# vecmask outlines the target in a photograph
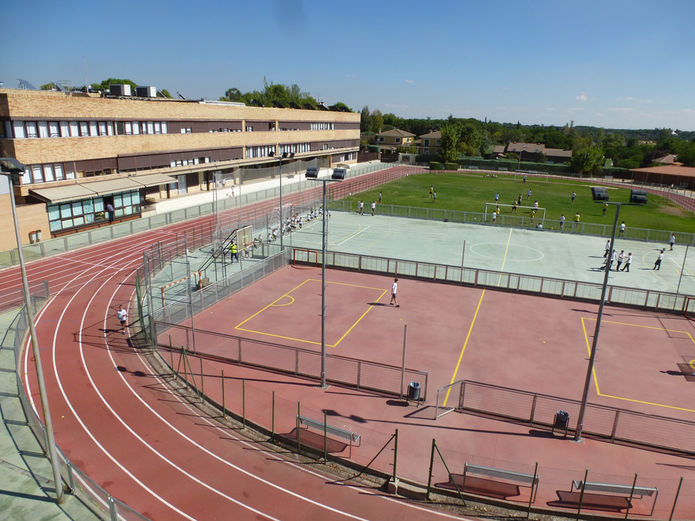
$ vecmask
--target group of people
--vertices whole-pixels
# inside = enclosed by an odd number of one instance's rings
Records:
[[[629,272],[633,257],[631,252],[626,253],[622,249],[618,254],[614,248],[611,252],[610,241],[608,239],[604,253],[604,262],[602,269],[610,271],[614,263],[616,263],[615,271],[625,271]]]
[[[358,205],[358,211],[359,215],[364,215],[364,202],[363,200],[359,200]],[[373,200],[371,203],[371,215],[374,216],[375,214],[376,209],[377,201]],[[379,198],[381,198],[381,191],[379,194]]]

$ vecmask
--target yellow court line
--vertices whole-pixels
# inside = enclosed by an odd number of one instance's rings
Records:
[[[502,272],[505,266],[511,240],[512,234],[513,229],[510,229],[509,232],[508,240],[506,246],[504,255],[501,267],[500,268],[500,272]],[[501,281],[502,277],[502,273],[500,273],[498,280],[498,285]]]
[[[282,299],[289,296],[294,291],[311,280],[313,279],[307,279],[301,283],[294,288],[279,297],[272,302],[261,309],[237,325],[234,329],[245,330],[241,327],[247,322],[254,318],[267,309],[272,306],[277,302]],[[249,331],[248,329],[244,331]]]
[[[366,315],[375,305],[369,305],[367,310],[359,317],[357,321],[355,321],[351,327],[339,338],[337,342],[329,347],[337,347],[340,343],[352,330]],[[376,300],[377,304],[387,291],[385,288],[380,295]]]
[[[580,317],[581,322],[584,336],[589,356],[591,356],[591,347],[589,341],[588,336],[585,325],[584,317]],[[592,374],[597,394],[601,395],[597,378],[595,366],[592,369]]]
[[[471,334],[473,328],[486,291],[485,288],[482,292],[471,323],[465,340],[461,350],[460,355],[453,374],[449,385],[453,384],[456,379],[463,356],[470,338]],[[451,390],[451,386],[447,391],[443,405],[445,407],[447,403]]]
[[[626,401],[638,403],[647,405],[658,406],[676,410],[684,411],[689,412],[695,412],[695,410],[691,409],[652,402],[645,401],[617,396],[610,395],[606,394],[600,394],[600,396],[605,397]]]
[[[340,285],[353,287],[367,289],[381,290],[384,288],[380,288],[355,284],[335,281],[329,281],[326,283],[331,284]],[[321,282],[321,279],[307,279],[308,281]],[[290,291],[294,291],[294,289]]]
[[[614,324],[636,327],[652,329],[664,331],[672,333],[680,333],[685,335],[689,337],[692,342],[695,343],[695,339],[693,337],[688,331],[682,330],[676,330],[660,327],[644,325],[631,323],[627,323],[615,321],[610,321],[604,320],[603,323],[607,323]],[[586,320],[591,320],[595,321],[595,318],[587,317]]]
[[[271,307],[282,307],[292,305],[295,301],[294,297],[290,296],[291,295],[286,295],[287,298],[290,299],[289,302],[280,304],[274,304],[276,303],[271,304]],[[277,302],[277,301],[278,300],[274,301]]]

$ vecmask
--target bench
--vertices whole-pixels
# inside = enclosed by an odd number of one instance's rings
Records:
[[[612,510],[618,510],[632,508],[632,499],[635,498],[641,499],[646,496],[654,498],[650,515],[652,515],[659,490],[655,487],[638,486],[608,483],[594,482],[584,482],[581,480],[573,480],[569,492],[558,491],[558,495],[563,502],[579,504],[580,498],[582,506],[607,509]],[[583,489],[583,497],[580,495]]]
[[[520,495],[519,486],[531,486],[531,502],[534,502],[538,487],[540,477],[537,475],[529,474],[497,468],[465,463],[464,468],[464,473],[461,480],[461,490],[467,492],[494,497],[505,498]]]
[[[318,430],[323,433],[347,440],[349,443],[350,452],[348,457],[351,457],[351,454],[353,443],[357,444],[358,447],[361,446],[361,435],[348,430],[329,425],[321,421],[315,420],[301,415],[296,417],[299,426],[304,425],[304,426]]]

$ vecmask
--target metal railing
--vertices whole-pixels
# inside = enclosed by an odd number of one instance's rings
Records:
[[[576,429],[576,419],[581,403],[577,400],[472,381],[460,380],[449,387],[450,392],[449,399],[454,403],[449,407],[455,410],[483,413],[536,425],[552,427],[554,414],[560,409],[569,413],[571,430]],[[591,434],[612,441],[622,441],[657,448],[671,450],[690,456],[695,455],[695,422],[639,412],[596,404],[588,404],[584,421],[584,433]],[[436,411],[441,416],[437,406]]]
[[[115,521],[133,520],[138,521],[149,521],[146,517],[140,514],[123,502],[112,496],[66,457],[64,453],[58,447],[58,458],[62,477],[72,493],[88,501],[96,515],[104,519]],[[27,344],[27,336],[29,327],[26,309],[23,305],[18,311],[15,318],[5,332],[4,339],[12,338],[11,345],[14,352],[16,380],[18,396],[28,424],[45,454],[47,454],[46,435],[45,427],[33,407],[25,392],[21,376],[24,372],[21,367],[24,349]],[[48,285],[45,281],[35,286],[37,289],[31,296],[32,305],[37,312],[49,298]],[[3,347],[11,347],[4,342]]]
[[[594,301],[600,300],[602,285],[598,283],[593,283],[530,275],[417,261],[343,252],[330,251],[326,253],[326,266],[331,267],[376,273],[405,276],[426,280],[464,284],[479,287],[517,291],[572,299]],[[691,313],[695,312],[695,300],[686,295],[655,290],[617,286],[608,286],[607,303],[668,312]],[[314,264],[322,262],[321,251],[298,248],[294,252],[294,261]]]

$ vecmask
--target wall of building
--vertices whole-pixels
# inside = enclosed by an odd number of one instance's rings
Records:
[[[31,205],[21,205],[17,207],[17,216],[20,227],[20,236],[23,244],[29,244],[30,240],[29,235],[32,231],[41,230],[43,239],[50,239],[48,220],[44,204],[35,204]],[[10,250],[16,248],[16,242],[14,224],[11,208],[11,202],[9,194],[0,194],[0,222],[3,223],[3,233],[0,234],[0,251]]]

